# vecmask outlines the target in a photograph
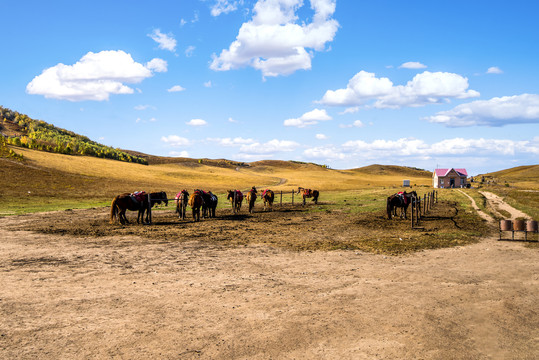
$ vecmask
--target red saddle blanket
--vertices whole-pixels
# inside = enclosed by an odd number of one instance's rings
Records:
[[[139,203],[144,201],[145,197],[147,196],[146,192],[142,191],[138,191],[131,194],[130,195],[135,201],[139,202]]]

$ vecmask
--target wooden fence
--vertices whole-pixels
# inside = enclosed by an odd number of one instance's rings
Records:
[[[411,225],[412,229],[424,229],[418,225],[420,225],[420,221],[435,205],[438,201],[438,191],[434,190],[423,195],[423,200],[420,195],[417,197],[413,196],[411,203]]]

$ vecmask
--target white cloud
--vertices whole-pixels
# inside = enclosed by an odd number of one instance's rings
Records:
[[[241,1],[219,0],[217,0],[215,4],[211,7],[211,15],[215,17],[216,17],[222,14],[226,14],[237,10],[239,4],[243,2]]]
[[[165,136],[161,137],[161,141],[173,147],[178,147],[187,146],[191,145],[191,141],[189,139],[175,135],[168,135],[170,136]]]
[[[423,106],[427,104],[438,103],[454,98],[461,99],[480,96],[476,90],[468,90],[468,79],[457,74],[444,72],[430,72],[426,71],[417,75],[405,85],[395,85],[387,78],[377,78],[374,73],[359,71],[348,83],[346,88],[335,90],[328,90],[320,101],[321,104],[336,106],[355,106],[364,105],[373,100],[375,108],[394,108]]]
[[[204,86],[208,88],[211,88],[212,86],[212,82],[210,81],[208,81],[204,83]]]
[[[539,95],[535,94],[523,94],[513,96],[497,97],[487,100],[479,100],[457,106],[451,110],[438,112],[436,115],[424,118],[430,122],[443,124],[449,127],[478,126],[502,126],[510,124],[535,123],[539,123]]]
[[[172,34],[165,34],[161,33],[160,29],[156,29],[150,34],[148,34],[148,36],[158,43],[158,47],[161,49],[166,50],[173,52],[175,51],[177,43]]]
[[[309,148],[303,151],[303,155],[309,160],[315,159],[323,161],[332,160],[343,160],[347,158],[347,155],[341,152],[341,150],[333,146],[325,146],[323,147],[317,147]]]
[[[234,123],[238,123],[239,121],[236,120],[231,117],[229,117],[228,120],[228,122]]]
[[[195,48],[196,50],[195,46],[188,46],[185,51],[186,58],[187,57],[191,57],[193,55]]]
[[[255,142],[251,144],[242,145],[239,151],[245,155],[254,155],[252,154],[261,155],[267,155],[272,154],[276,152],[290,152],[295,150],[300,146],[297,142],[285,140],[280,140],[274,139],[264,143]]]
[[[487,74],[501,74],[504,72],[498,67],[490,67],[489,69],[488,67]]]
[[[171,151],[169,152],[169,156],[178,157],[183,157],[187,158],[189,157],[189,153],[188,152],[184,150],[185,151],[176,152],[178,151]]]
[[[427,68],[427,66],[419,62],[405,62],[399,66],[399,68],[412,69],[422,69]]]
[[[313,54],[305,49],[322,51],[327,43],[333,40],[339,26],[337,21],[331,18],[335,10],[336,0],[310,0],[311,8],[314,12],[312,20],[309,24],[304,20],[300,21],[296,12],[304,5],[302,0],[258,0],[254,7],[252,19],[242,25],[235,40],[228,49],[223,49],[219,56],[214,54],[210,68],[217,71],[226,71],[242,67],[249,66],[261,71],[264,77],[271,76],[288,75],[300,69],[306,70],[311,69],[311,61]]]
[[[151,106],[149,105],[138,105],[134,107],[134,109],[140,111],[145,110],[149,108],[151,108]]]
[[[228,138],[209,138],[207,139],[208,141],[217,142],[219,145],[228,147],[241,146],[255,143],[256,141],[250,138],[246,139],[241,137],[232,138],[226,137]]]
[[[186,89],[179,85],[175,85],[170,88],[166,90],[169,92],[178,92],[185,91]]]
[[[98,53],[89,52],[73,65],[67,65],[60,63],[53,67],[44,70],[27,85],[26,90],[28,94],[34,94],[43,95],[47,98],[75,101],[91,100],[98,101],[108,100],[111,94],[132,94],[135,90],[124,84],[138,83],[147,78],[153,76],[152,69],[134,61],[130,54],[119,51],[102,51]],[[158,63],[155,59],[147,63],[153,66]]]
[[[325,134],[317,134],[315,135],[316,139],[323,140],[324,140],[328,138]]]
[[[166,61],[162,59],[156,58],[155,58],[146,64],[147,68],[156,72],[167,72],[167,67],[168,65]]]
[[[350,128],[355,127],[360,128],[364,126],[363,122],[360,120],[356,120],[351,124],[342,124],[338,126],[341,128]]]
[[[207,122],[205,120],[201,119],[192,119],[186,123],[187,125],[192,126],[198,127],[199,126],[203,126],[207,125]]]
[[[299,118],[288,119],[283,122],[284,126],[295,126],[301,128],[311,125],[316,124],[321,121],[327,121],[333,119],[327,113],[325,109],[315,109],[311,111],[304,114]]]

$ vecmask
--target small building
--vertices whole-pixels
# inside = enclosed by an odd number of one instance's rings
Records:
[[[410,187],[410,180],[404,179],[403,182],[403,187]]]
[[[460,168],[461,169],[451,168],[449,169],[435,169],[433,176],[433,188],[459,188],[467,186],[467,179],[468,175],[466,169]]]

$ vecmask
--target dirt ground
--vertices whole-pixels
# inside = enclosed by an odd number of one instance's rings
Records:
[[[361,237],[362,225],[352,214],[343,219],[339,212],[307,212],[293,208],[268,213],[234,216],[228,213],[196,223],[179,221],[169,212],[155,212],[155,225],[109,225],[107,209],[78,210],[0,218],[0,359],[98,359],[105,358],[150,359],[515,359],[535,359],[539,357],[539,252],[519,242],[501,242],[491,236],[471,245],[416,252],[398,256],[380,255],[354,250],[312,250],[307,246],[289,247],[287,243],[293,242],[306,244]]]

